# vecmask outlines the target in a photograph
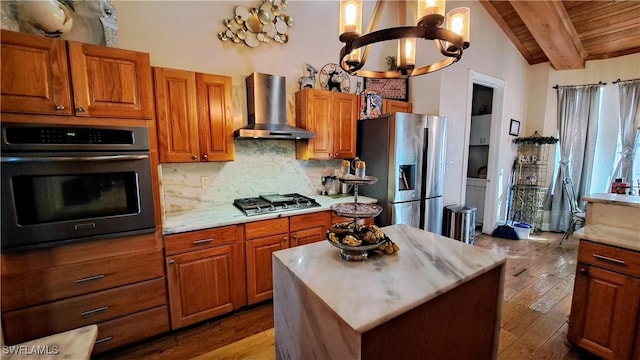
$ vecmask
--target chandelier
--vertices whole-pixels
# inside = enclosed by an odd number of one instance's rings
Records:
[[[416,26],[403,26],[372,31],[379,19],[385,0],[378,0],[367,33],[361,35],[362,5],[362,0],[340,0],[340,34],[339,39],[344,45],[340,52],[340,65],[348,74],[369,78],[403,78],[430,73],[444,68],[460,60],[464,49],[469,47],[470,12],[469,8],[457,8],[448,12],[446,18],[446,27],[441,26],[445,23],[444,13],[446,0],[418,0],[416,13],[418,21]],[[375,71],[363,69],[369,53],[369,45],[379,42],[398,39],[397,70]],[[433,40],[437,48],[444,57],[439,61],[420,67],[416,67],[415,57],[416,47],[416,39]],[[406,0],[398,2],[401,24],[406,16]]]

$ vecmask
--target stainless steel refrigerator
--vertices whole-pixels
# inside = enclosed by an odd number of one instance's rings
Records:
[[[379,179],[374,185],[359,186],[359,194],[377,199],[383,210],[376,220],[376,225],[406,224],[432,232],[441,234],[444,202],[444,175],[447,119],[443,117],[408,113],[383,114],[380,118],[358,120],[357,154],[366,164],[366,175],[374,176]]]

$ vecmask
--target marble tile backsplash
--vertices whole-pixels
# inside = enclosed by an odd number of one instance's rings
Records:
[[[172,213],[200,209],[220,205],[231,205],[234,199],[268,193],[299,193],[303,195],[318,195],[322,189],[321,176],[334,175],[334,170],[340,166],[341,160],[318,161],[314,160],[297,160],[295,154],[295,140],[236,140],[236,160],[229,162],[210,162],[161,165],[161,185],[164,213]],[[208,187],[202,185],[208,183]]]

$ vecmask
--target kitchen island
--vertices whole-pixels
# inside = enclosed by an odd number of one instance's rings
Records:
[[[428,232],[404,225],[394,225],[381,228],[389,238],[400,246],[400,252],[394,255],[373,254],[367,261],[351,262],[341,259],[337,249],[326,241],[273,252],[274,310],[276,341],[276,358],[281,359],[396,359],[408,358],[453,359],[491,359],[496,358],[504,277],[505,258],[501,255]]]

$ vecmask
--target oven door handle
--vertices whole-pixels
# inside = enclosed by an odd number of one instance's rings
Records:
[[[0,162],[6,162],[16,163],[25,162],[58,162],[81,161],[122,161],[141,160],[148,159],[150,155],[110,155],[108,156],[75,156],[41,157],[26,157],[22,156],[18,157],[0,157]]]

